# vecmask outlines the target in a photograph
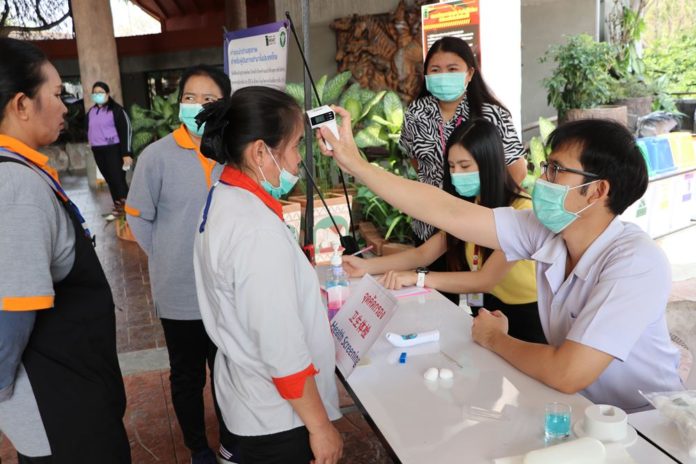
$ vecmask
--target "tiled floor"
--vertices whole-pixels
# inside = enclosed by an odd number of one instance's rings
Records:
[[[62,176],[62,182],[71,199],[78,205],[97,237],[97,252],[112,289],[117,310],[117,337],[119,353],[124,372],[136,372],[124,376],[128,401],[125,422],[131,446],[133,464],[181,464],[190,462],[190,455],[184,444],[171,403],[166,354],[161,350],[165,345],[162,329],[155,315],[150,291],[146,257],[137,244],[116,238],[114,223],[106,224],[101,214],[111,210],[111,201],[107,190],[92,191],[87,186],[86,178]],[[347,394],[341,390],[341,403],[345,416],[335,424],[344,438],[344,457],[342,464],[388,464],[392,461]],[[217,436],[217,426],[209,387],[206,391],[206,420],[211,441]],[[16,464],[16,456],[9,440],[0,438],[0,461],[4,464]],[[151,359],[141,362],[141,357]]]

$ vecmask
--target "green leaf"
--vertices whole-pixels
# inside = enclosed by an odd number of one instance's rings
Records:
[[[555,126],[550,120],[546,118],[540,117],[539,120],[539,126],[542,142],[545,144],[549,136],[554,129],[555,131]]]
[[[392,233],[398,224],[402,221],[403,217],[402,215],[399,215],[392,220],[387,231],[385,235],[385,239],[389,239]]]
[[[293,97],[300,107],[304,109],[304,89],[303,85],[295,83],[288,83],[286,86],[286,93]]]
[[[336,103],[340,96],[343,89],[353,75],[349,70],[336,75],[326,83],[322,97],[323,103],[328,105]]]
[[[350,97],[345,100],[344,104],[344,108],[350,113],[351,117],[351,123],[353,127],[361,120],[362,107],[361,103],[357,100],[351,97]]]
[[[322,102],[322,104],[326,104],[324,102],[323,96],[324,88],[326,84],[328,76],[327,75],[323,75],[315,84],[316,88],[316,91],[319,96],[319,98]],[[313,99],[316,100],[316,96],[313,92]],[[315,106],[315,107],[318,106],[319,102],[317,100]]]
[[[133,133],[146,129],[150,130],[156,125],[156,121],[152,119],[145,117],[131,117],[131,125]]]
[[[132,139],[132,148],[134,153],[138,154],[148,145],[154,140],[154,134],[147,132],[141,132],[135,134]]]
[[[163,109],[163,106],[167,104],[163,98],[159,96],[155,96],[153,100],[153,110],[158,113],[162,113]]]
[[[394,91],[388,91],[384,97],[384,113],[387,119],[393,126],[397,126],[400,128],[403,122],[404,114],[403,106],[400,98]]]
[[[173,106],[167,102],[163,107],[162,110],[162,117],[165,118],[165,124],[167,120],[173,116]]]
[[[530,161],[534,167],[532,173],[535,177],[539,177],[541,173],[541,167],[540,169],[541,162],[546,159],[546,155],[544,145],[540,137],[533,137],[530,141]]]
[[[168,126],[166,126],[158,128],[157,133],[158,138],[162,138],[166,136],[171,132]]]
[[[343,93],[339,99],[339,106],[345,107],[345,101],[350,98],[357,99],[355,100],[360,101],[360,86],[358,83],[354,83],[346,89]]]
[[[379,116],[372,116],[371,120],[383,126],[384,126],[391,132],[400,131],[398,130],[402,127],[399,125],[395,125],[390,122]]]
[[[359,91],[359,96],[361,103],[365,104],[367,103],[375,97],[375,92],[369,89],[360,88]]]
[[[355,139],[356,145],[360,148],[375,147],[379,147],[386,146],[387,142],[380,138],[379,134],[380,130],[379,126],[372,125],[365,128],[360,131],[355,135]]]
[[[370,91],[373,97],[365,102],[361,116],[361,120],[362,119],[367,116],[371,109],[380,102],[386,93],[386,91],[382,91],[375,93]]]

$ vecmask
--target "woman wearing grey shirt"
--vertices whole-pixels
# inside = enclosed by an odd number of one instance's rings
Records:
[[[193,263],[193,243],[198,219],[209,189],[219,176],[221,166],[202,156],[199,149],[203,128],[196,125],[195,118],[203,104],[230,97],[230,80],[218,69],[203,64],[184,70],[180,83],[180,108],[179,115],[182,125],[170,134],[147,147],[139,157],[125,207],[128,222],[136,239],[148,256],[151,287],[156,312],[162,323],[168,351],[171,370],[170,377],[173,406],[187,446],[191,452],[193,464],[215,464],[215,453],[210,449],[205,430],[203,391],[206,381],[206,361],[212,373],[216,349],[204,329],[195,290]],[[221,433],[220,456],[233,463],[233,440],[225,428],[216,405]]]

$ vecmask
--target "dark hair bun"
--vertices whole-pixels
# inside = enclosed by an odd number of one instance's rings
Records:
[[[224,133],[229,121],[227,114],[231,107],[229,100],[223,99],[204,105],[203,109],[196,117],[196,122],[200,125],[205,123],[204,133],[201,140],[200,150],[203,155],[221,164],[225,164],[226,158],[224,151]]]

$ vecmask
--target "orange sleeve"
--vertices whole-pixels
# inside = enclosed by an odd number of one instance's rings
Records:
[[[300,399],[303,395],[304,385],[307,377],[312,376],[318,373],[313,364],[310,364],[308,367],[301,371],[284,377],[278,378],[273,377],[272,379],[276,387],[282,398],[287,399]]]
[[[142,213],[137,209],[127,204],[124,207],[124,211],[129,215],[136,217],[139,217]]]
[[[2,302],[1,309],[5,311],[33,311],[53,308],[54,302],[54,297],[49,295],[47,296],[38,296],[16,297],[6,297],[2,298]]]

